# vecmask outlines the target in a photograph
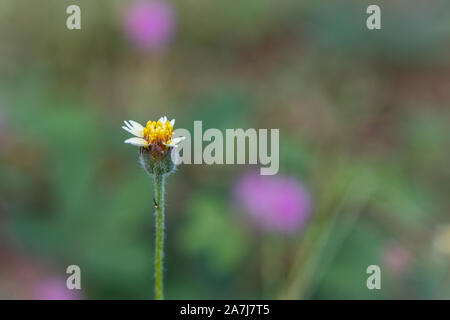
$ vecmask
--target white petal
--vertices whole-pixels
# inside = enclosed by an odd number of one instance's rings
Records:
[[[139,123],[135,121],[131,120],[129,120],[130,124],[134,126],[133,127],[137,130],[144,130],[144,127]]]
[[[163,124],[165,124],[166,120],[167,122],[167,117],[165,116],[163,117],[159,117],[161,118],[157,121],[159,121]]]
[[[124,143],[128,143],[134,145],[134,146],[138,146],[142,147],[144,146],[148,146],[148,145],[147,141],[141,138],[133,137],[134,138],[130,138],[124,141]]]
[[[169,147],[173,147],[177,148],[178,147],[175,143],[174,145],[171,141],[171,143],[162,143],[166,146]]]
[[[179,137],[173,138],[171,142],[174,144],[177,144],[182,141],[185,140],[186,137],[182,136],[183,137]]]
[[[138,123],[132,120],[129,120],[129,122],[125,121],[124,122],[126,125],[128,129],[128,130],[123,127],[122,128],[132,134],[138,137],[143,137],[143,133],[144,127]]]
[[[173,119],[170,121],[170,125],[173,127],[175,123],[175,119]]]
[[[122,126],[123,129],[128,132],[134,135],[134,134],[133,130],[125,126]]]
[[[177,137],[173,139],[172,139],[170,143],[166,144],[165,142],[164,145],[171,147],[178,147],[178,144],[186,138],[184,137]]]
[[[124,120],[125,125],[129,128],[131,129],[134,127],[132,126],[128,123],[128,122]]]

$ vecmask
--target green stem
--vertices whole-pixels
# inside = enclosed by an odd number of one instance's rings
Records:
[[[164,231],[164,176],[160,175],[154,175],[155,197],[155,206],[156,226],[155,261],[155,297],[158,301],[163,299],[163,253]]]

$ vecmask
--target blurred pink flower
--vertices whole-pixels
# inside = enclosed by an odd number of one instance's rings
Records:
[[[383,263],[386,267],[388,272],[395,276],[401,276],[405,274],[410,268],[410,264],[412,259],[410,252],[402,245],[398,243],[393,243],[388,244],[384,249],[382,256]]]
[[[311,208],[310,195],[304,186],[299,182],[293,178],[280,176],[261,176],[256,172],[243,175],[237,182],[234,190],[234,194],[238,204],[242,206],[252,217],[255,222],[266,229],[286,233],[291,233],[302,229],[305,225],[309,217]]]
[[[82,298],[81,295],[80,290],[75,289],[71,290],[67,288],[65,278],[54,277],[52,278],[48,278],[44,280],[39,281],[35,287],[35,299],[40,300],[78,300]]]
[[[173,8],[168,1],[160,0],[149,0],[147,1],[141,1],[133,5],[126,11],[124,19],[124,26],[126,35],[133,44],[140,49],[147,51],[157,51],[163,49],[165,49],[172,39],[175,31],[175,16]]]

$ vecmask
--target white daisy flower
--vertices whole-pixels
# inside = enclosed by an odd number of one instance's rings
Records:
[[[140,147],[148,147],[152,145],[157,145],[161,147],[177,147],[178,144],[186,138],[184,137],[180,137],[172,138],[173,131],[173,127],[175,123],[175,119],[168,121],[167,117],[163,116],[157,121],[148,121],[145,127],[133,120],[125,121],[124,122],[126,126],[122,126],[123,129],[135,136],[124,141],[124,142]]]

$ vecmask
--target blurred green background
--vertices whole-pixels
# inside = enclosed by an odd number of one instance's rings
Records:
[[[194,120],[203,120],[203,128],[280,128],[280,176],[296,180],[307,188],[312,202],[306,226],[293,233],[262,230],[252,225],[245,211],[233,198],[236,182],[253,168],[243,165],[181,165],[176,174],[168,178],[166,214],[165,293],[167,299],[382,299],[450,299],[450,207],[450,1],[303,1],[271,0],[217,1],[205,0],[165,2],[164,9],[148,17],[159,21],[161,34],[149,34],[153,42],[140,44],[139,30],[129,30],[126,16],[140,1],[86,0],[44,0],[40,2],[1,0],[0,11],[0,298],[13,299],[76,298],[89,299],[153,299],[153,264],[154,226],[152,181],[137,164],[137,149],[123,143],[129,135],[120,128],[124,119],[133,119],[142,123],[166,115],[177,120],[176,127],[191,129]],[[65,290],[66,268],[72,264],[81,266],[82,290],[76,293]],[[66,27],[66,8],[73,3],[81,7],[82,29],[69,31]],[[380,4],[382,29],[370,32],[366,27],[367,5]],[[381,290],[366,289],[366,267],[379,264],[382,275]]]

